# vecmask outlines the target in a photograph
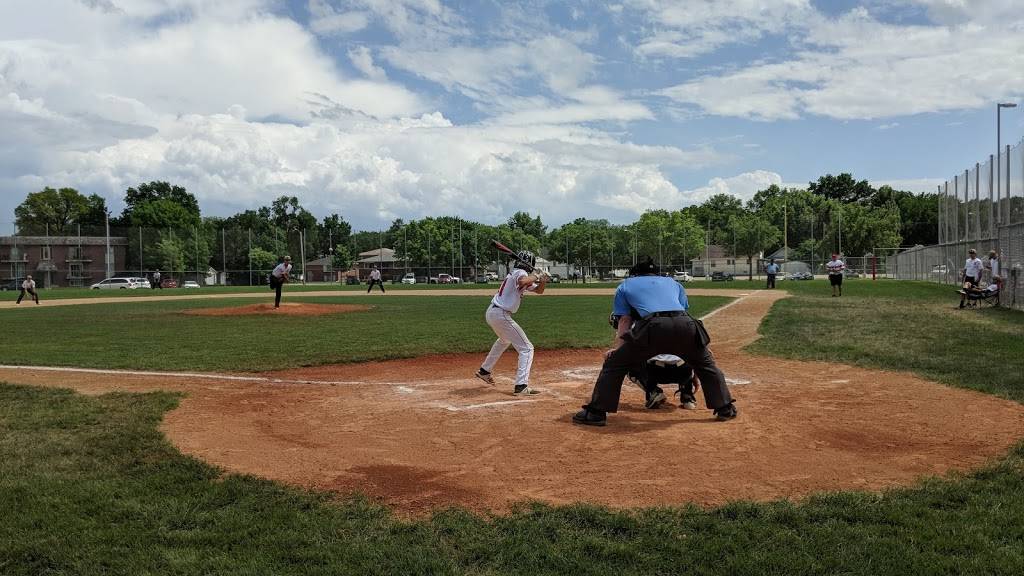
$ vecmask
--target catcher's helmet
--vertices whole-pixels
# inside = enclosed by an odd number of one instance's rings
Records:
[[[517,262],[517,267],[523,267],[520,263],[526,262],[531,268],[536,266],[536,259],[535,255],[531,252],[526,250],[522,250],[517,252],[517,256],[520,262]]]

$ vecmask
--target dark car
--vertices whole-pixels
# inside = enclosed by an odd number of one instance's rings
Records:
[[[24,279],[18,279],[14,278],[16,279],[11,279],[0,282],[0,291],[16,291],[21,289],[21,284]]]
[[[718,271],[720,272],[713,272],[711,276],[711,281],[730,281],[735,280],[731,274]]]
[[[558,274],[552,274],[549,280],[549,283],[561,283],[561,276]]]
[[[813,275],[808,272],[796,272],[788,275],[786,278],[788,280],[813,280]]]

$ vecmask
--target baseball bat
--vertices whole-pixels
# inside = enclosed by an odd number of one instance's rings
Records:
[[[518,257],[517,253],[512,250],[502,243],[492,239],[491,242],[494,247],[500,252],[510,257],[518,263],[524,266],[524,269],[531,273],[535,271],[534,266],[529,263],[522,260]]]

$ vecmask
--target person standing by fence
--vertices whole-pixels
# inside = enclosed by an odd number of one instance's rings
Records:
[[[771,259],[765,270],[767,277],[767,283],[766,288],[771,289],[775,289],[776,277],[779,271],[779,266],[776,264],[774,259]]]
[[[832,291],[832,297],[842,296],[842,291],[843,275],[846,267],[844,262],[840,259],[838,253],[832,253],[832,259],[826,265]]]

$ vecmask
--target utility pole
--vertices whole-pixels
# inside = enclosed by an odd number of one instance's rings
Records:
[[[248,253],[249,275],[249,285],[252,286],[253,285],[252,268],[252,241],[251,228],[247,229],[248,235]]]
[[[307,280],[306,269],[305,244],[305,227],[300,232],[300,248],[302,264],[302,282],[304,286]]]
[[[783,273],[785,273],[785,268],[787,263],[789,259],[788,246],[788,202],[784,202],[784,248],[783,269]]]
[[[222,278],[223,278],[222,282],[225,286],[227,283],[227,273],[226,250],[226,233],[224,228],[222,226]]]

